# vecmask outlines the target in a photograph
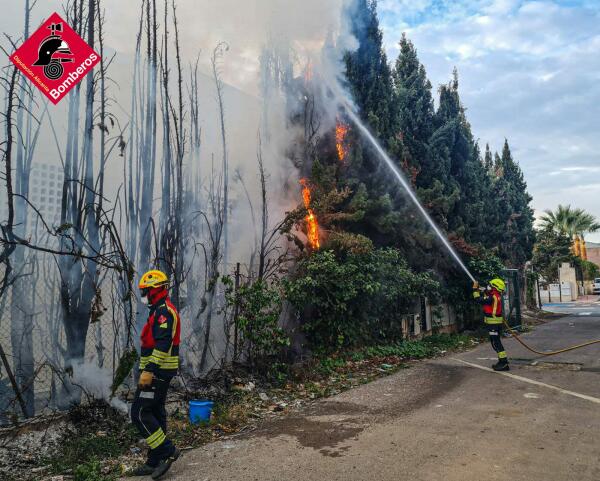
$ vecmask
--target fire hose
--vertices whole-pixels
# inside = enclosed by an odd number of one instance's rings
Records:
[[[515,339],[524,347],[530,351],[536,354],[543,356],[550,356],[582,348],[591,345],[595,344],[600,343],[600,339],[589,341],[558,350],[545,352],[539,351],[533,348],[523,341],[513,328],[512,329],[504,318],[503,320],[503,324]]]

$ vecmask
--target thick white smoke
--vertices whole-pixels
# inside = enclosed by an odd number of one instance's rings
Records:
[[[356,43],[347,30],[349,22],[344,16],[347,8],[354,0],[219,0],[175,0],[182,60],[186,82],[190,76],[188,70],[198,57],[200,69],[199,90],[199,114],[202,131],[200,170],[205,174],[210,171],[213,161],[218,168],[221,152],[218,115],[210,62],[213,49],[221,40],[230,46],[220,66],[225,87],[224,101],[231,177],[238,168],[246,178],[249,193],[258,204],[259,194],[256,172],[257,135],[264,114],[261,84],[261,55],[265,47],[287,48],[294,75],[300,75],[310,60],[315,74],[319,73],[327,84],[332,84],[341,71],[340,52],[354,48]],[[128,121],[136,36],[140,19],[140,8],[147,0],[124,2],[117,0],[100,0],[105,17],[104,28],[105,59],[111,58],[109,96],[115,100],[110,109],[124,126]],[[291,137],[287,127],[285,106],[276,98],[270,98],[268,114],[272,128],[268,139],[263,133],[266,169],[269,175],[272,203],[282,213],[300,198],[291,179],[294,174],[285,156]],[[170,38],[170,61],[171,85],[175,85],[174,45],[174,27],[172,23],[172,0],[150,0],[156,7],[159,32],[164,28],[165,4],[167,8],[167,27]],[[15,38],[21,36],[22,5],[10,1],[7,10],[0,20],[0,29]],[[106,168],[107,191],[114,194],[123,182],[121,158],[113,155]],[[58,8],[55,1],[39,0],[32,11],[31,22],[32,30]],[[50,129],[43,129],[37,150],[45,158],[57,158],[56,145]],[[66,101],[52,108],[53,122],[60,138],[66,127]],[[233,201],[239,205],[246,204],[245,193],[232,184]],[[161,152],[162,139],[157,137],[157,151]],[[336,44],[333,49],[323,49],[327,42]],[[250,228],[250,214],[233,215],[246,218]],[[274,211],[272,219],[278,218]]]
[[[329,32],[340,32],[344,26],[342,18],[342,8],[350,0],[248,0],[244,1],[234,0],[176,0],[183,57],[188,61],[195,58],[201,50],[201,61],[209,72],[209,53],[218,41],[226,41],[230,46],[227,62],[223,66],[224,81],[248,93],[258,94],[259,57],[262,48],[268,39],[288,39],[292,46],[306,52],[319,52]],[[102,0],[107,15],[106,28],[110,33],[110,46],[124,53],[132,54],[135,46],[133,26],[137,26],[139,11],[139,2],[122,2],[118,0]],[[163,1],[158,0],[157,4],[161,13]],[[39,3],[51,3],[47,0]]]
[[[291,78],[300,78],[310,62],[315,79],[320,76],[321,100],[326,100],[325,87],[335,85],[342,71],[341,53],[355,48],[356,42],[348,32],[349,20],[344,18],[345,9],[352,0],[175,0],[185,82],[189,80],[189,67],[199,58],[199,117],[202,135],[199,163],[195,168],[205,179],[213,167],[219,170],[222,153],[218,112],[210,61],[213,50],[219,42],[227,42],[229,47],[220,64],[224,83],[225,123],[230,166],[231,213],[229,262],[248,263],[258,225],[251,216],[250,202],[257,216],[260,209],[260,187],[257,163],[258,137],[260,132],[267,179],[270,228],[300,202],[299,174],[287,155],[299,132],[289,122],[290,109],[295,108],[278,85],[266,85],[261,74],[261,56],[267,50],[288,61]],[[134,55],[141,5],[147,1],[100,0],[105,15],[104,30],[105,59],[114,58],[108,72],[110,104],[109,109],[123,127],[130,121],[131,85],[134,63]],[[59,159],[53,130],[62,142],[66,133],[66,100],[52,109],[53,128],[42,128],[36,157],[46,159]],[[98,397],[108,399],[111,381],[110,371],[98,368],[91,360],[75,367],[75,382]],[[166,5],[169,36],[171,88],[175,90],[174,29],[172,22],[172,0],[155,0],[160,32],[164,27],[164,10]],[[106,196],[113,202],[123,181],[123,158],[113,153],[106,167]],[[20,2],[7,2],[5,13],[0,19],[0,29],[15,38],[21,35],[23,11]],[[63,13],[54,1],[38,0],[32,12],[31,25],[33,30],[56,9]],[[325,115],[321,123],[322,131],[331,127],[337,112],[338,104],[332,100],[321,107]],[[215,325],[213,342],[218,345],[218,336],[223,336],[222,326]],[[160,124],[157,130],[157,153],[163,151]],[[244,181],[247,193],[236,179],[236,170]],[[191,322],[189,311],[182,328],[189,329]],[[189,108],[184,121],[189,122]],[[192,296],[200,297],[200,291]]]
[[[88,362],[78,363],[73,363],[73,374],[72,383],[77,386],[81,387],[86,393],[96,399],[103,399],[113,407],[124,414],[128,414],[128,407],[126,403],[115,397],[113,398],[110,397],[112,381],[112,373],[107,369],[101,368],[93,361]]]

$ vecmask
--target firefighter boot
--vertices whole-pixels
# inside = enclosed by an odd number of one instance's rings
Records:
[[[499,361],[495,364],[492,367],[494,371],[509,371],[510,369],[508,362],[506,358],[502,358],[504,359],[499,359]]]
[[[157,480],[161,478],[170,468],[173,462],[177,460],[180,455],[180,451],[176,448],[175,448],[173,453],[168,458],[161,460],[159,464],[152,473],[152,479]]]
[[[132,476],[147,476],[153,474],[156,468],[156,466],[151,466],[147,464],[143,464],[135,468],[131,473]]]

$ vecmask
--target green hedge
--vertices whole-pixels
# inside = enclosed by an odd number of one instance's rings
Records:
[[[340,254],[330,250],[322,250],[300,260],[296,277],[284,283],[287,298],[296,309],[301,319],[303,329],[312,347],[328,351],[344,347],[401,339],[401,320],[404,315],[414,310],[414,305],[420,296],[433,295],[439,290],[439,285],[427,274],[417,274],[408,267],[399,250],[392,248],[383,248],[365,252]]]

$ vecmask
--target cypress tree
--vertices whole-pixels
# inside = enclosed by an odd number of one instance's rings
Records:
[[[496,179],[494,192],[498,208],[499,218],[496,224],[500,230],[496,240],[499,244],[502,256],[508,266],[516,268],[522,267],[526,261],[531,258],[535,237],[533,226],[534,219],[533,210],[530,206],[532,198],[527,191],[527,185],[520,167],[514,160],[507,140],[505,140],[501,157],[497,157]]]
[[[400,52],[395,64],[393,72],[396,102],[398,135],[402,146],[401,150],[402,166],[413,182],[418,186],[428,185],[428,163],[429,151],[428,146],[434,127],[434,108],[431,90],[431,83],[427,78],[425,69],[418,59],[416,48],[403,32],[399,44]]]
[[[489,174],[491,174],[493,170],[493,159],[491,151],[489,145],[489,143],[486,143],[486,148],[484,158],[484,166],[486,170]]]
[[[352,5],[349,17],[352,21],[351,32],[360,43],[356,50],[345,55],[346,77],[348,88],[352,94],[362,119],[391,155],[396,156],[399,144],[396,138],[396,118],[392,74],[383,45],[383,35],[380,29],[376,10],[377,4],[375,0],[358,0]],[[400,212],[402,192],[400,187],[396,185],[382,161],[368,143],[354,130],[349,137],[353,148],[343,172],[342,182],[351,188],[354,194],[348,201],[348,206],[353,209],[360,205],[362,215],[353,217],[361,220],[344,226],[350,231],[366,235],[373,240],[376,245],[393,245],[403,223],[403,217]]]
[[[347,53],[345,57],[346,71],[346,78],[355,101],[360,110],[362,118],[367,121],[374,134],[389,147],[393,140],[395,128],[392,121],[393,93],[391,71],[383,45],[383,34],[379,26],[376,0],[357,0],[351,8],[350,17],[352,21],[351,29],[352,33],[359,42],[359,46],[355,51]]]
[[[433,205],[432,194],[441,202],[441,207],[436,210],[438,219],[450,233],[468,243],[481,241],[481,225],[484,213],[484,189],[487,179],[478,147],[474,139],[462,105],[458,91],[459,82],[456,70],[454,70],[452,80],[446,85],[441,85],[439,93],[440,97],[439,106],[434,118],[436,129],[431,138],[430,149],[429,179],[424,178],[422,195]]]

